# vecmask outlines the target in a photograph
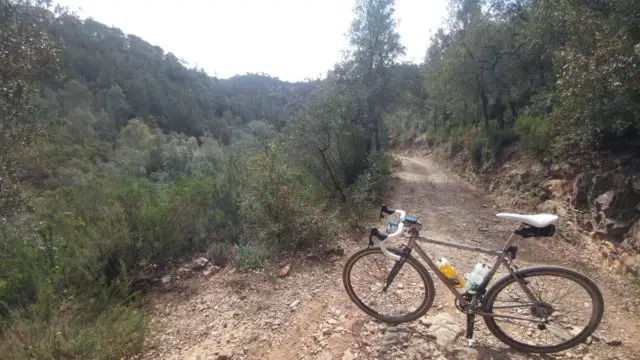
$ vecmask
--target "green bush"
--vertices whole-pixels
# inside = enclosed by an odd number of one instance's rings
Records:
[[[453,157],[464,150],[464,134],[470,129],[462,125],[457,126],[451,126],[447,127],[445,135],[448,148],[449,156]]]
[[[112,210],[108,208],[99,215],[105,215],[100,226],[94,225],[95,219],[90,218],[89,222],[73,213],[62,211],[65,207],[41,221],[35,232],[28,228],[17,229],[5,227],[3,233],[3,254],[11,254],[0,268],[0,302],[3,306],[0,315],[0,351],[5,359],[49,359],[56,358],[118,359],[138,352],[143,342],[147,321],[146,315],[136,308],[134,299],[129,294],[129,272],[123,261],[118,262],[121,270],[107,281],[105,270],[106,259],[103,255],[123,241],[119,237],[106,238],[107,233],[98,230],[118,225],[108,214]],[[93,204],[97,210],[106,204],[98,202]],[[60,204],[60,198],[54,198],[50,204]]]
[[[215,242],[210,245],[207,251],[207,258],[213,263],[218,266],[226,266],[231,257],[233,248],[231,244],[226,242]]]
[[[543,156],[549,153],[554,136],[553,135],[552,122],[551,118],[542,116],[538,117],[532,116],[519,116],[516,120],[514,131],[519,137],[524,148],[531,154],[539,156]]]
[[[474,167],[479,167],[484,164],[488,164],[500,158],[503,148],[511,143],[516,137],[510,129],[500,129],[495,126],[491,126],[480,130],[473,128],[462,135],[466,150]]]
[[[271,252],[267,246],[258,244],[251,245],[247,244],[243,244],[236,246],[235,251],[234,258],[236,266],[241,270],[246,270],[259,267],[271,256]]]
[[[92,300],[83,298],[57,303],[43,296],[29,311],[15,311],[12,315],[12,326],[2,336],[0,343],[0,351],[3,359],[11,360],[34,359],[40,360],[59,359],[120,359],[134,355],[141,350],[147,330],[148,319],[145,313],[131,306],[122,304],[112,304],[102,308],[92,307]]]
[[[512,143],[516,139],[515,135],[511,129],[501,129],[496,126],[491,126],[485,130],[486,144],[485,154],[485,158],[489,159],[492,161],[499,159],[502,153],[502,149]]]
[[[331,235],[333,217],[331,213],[324,210],[327,202],[317,181],[301,168],[290,162],[282,149],[283,143],[273,142],[263,151],[253,155],[248,161],[249,175],[247,181],[247,187],[241,197],[240,206],[240,213],[242,217],[242,236],[245,243],[265,243],[276,251],[298,249],[319,245],[327,241],[327,235]]]
[[[366,159],[366,170],[358,176],[355,183],[348,187],[346,192],[347,200],[342,206],[340,218],[346,220],[346,225],[353,228],[360,228],[363,224],[376,220],[375,216],[377,207],[380,203],[384,194],[389,189],[391,176],[391,170],[401,165],[391,156],[384,154],[370,153]],[[339,225],[335,224],[336,229],[340,229]]]

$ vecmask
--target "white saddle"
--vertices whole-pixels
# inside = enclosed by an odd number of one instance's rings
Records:
[[[559,219],[558,215],[550,214],[535,214],[529,215],[510,213],[499,213],[495,216],[506,219],[518,221],[532,226],[540,228],[545,227],[552,224],[557,224]]]

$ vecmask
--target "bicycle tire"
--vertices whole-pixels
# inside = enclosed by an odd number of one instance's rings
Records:
[[[502,331],[496,323],[495,318],[491,316],[484,316],[484,321],[490,331],[501,341],[507,345],[517,350],[528,353],[540,353],[542,354],[560,352],[574,347],[587,339],[597,328],[601,322],[604,310],[604,300],[601,292],[597,285],[590,279],[584,275],[573,270],[567,268],[552,266],[538,266],[523,269],[516,271],[515,275],[526,279],[537,276],[556,276],[571,280],[580,285],[590,295],[592,304],[592,309],[588,324],[583,330],[572,338],[566,341],[555,345],[547,346],[534,346],[520,342],[512,338]],[[509,285],[516,281],[513,275],[507,274],[496,282],[488,291],[483,301],[483,311],[490,314],[493,310],[493,304],[497,296]]]
[[[382,252],[377,246],[360,250],[352,255],[346,262],[343,269],[343,284],[349,297],[356,305],[359,308],[367,314],[383,322],[390,324],[397,324],[414,321],[426,313],[432,306],[435,296],[435,289],[433,281],[426,268],[417,260],[410,255],[404,266],[412,266],[419,274],[423,282],[425,290],[425,296],[420,305],[417,309],[407,314],[392,316],[380,314],[363,303],[356,295],[351,284],[351,271],[355,263],[359,260],[368,255]],[[401,251],[397,249],[388,248],[389,251],[397,255],[401,255]]]

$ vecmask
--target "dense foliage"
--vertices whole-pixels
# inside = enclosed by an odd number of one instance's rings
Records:
[[[86,86],[91,95],[90,100],[92,106],[105,109],[110,118],[120,127],[133,117],[139,117],[167,132],[173,131],[199,137],[207,133],[227,145],[234,128],[255,120],[265,120],[280,129],[295,109],[295,99],[310,92],[314,83],[286,83],[265,75],[257,74],[235,77],[225,80],[210,78],[203,70],[186,68],[176,56],[133,35],[126,35],[116,28],[111,28],[90,19],[83,21],[71,15],[64,15],[57,18],[50,26],[51,35],[63,37],[65,44],[65,50],[60,60],[63,76],[63,81],[52,84],[56,89],[65,85],[70,80],[77,80]]]
[[[214,79],[199,69],[188,69],[177,57],[137,37],[88,19],[83,21],[60,8],[52,11],[48,1],[0,0],[0,117],[0,196],[0,351],[3,359],[118,359],[140,350],[148,319],[137,306],[139,291],[147,288],[180,257],[200,251],[220,267],[230,262],[241,269],[256,267],[280,251],[330,245],[337,232],[364,222],[384,188],[391,164],[380,153],[381,114],[386,110],[379,100],[389,89],[389,71],[401,49],[394,29],[392,1],[362,1],[357,8],[353,34],[352,53],[326,81],[284,82],[263,74],[238,75],[229,79]],[[376,40],[376,45],[365,41],[365,36]],[[378,40],[390,39],[383,47]]]
[[[572,156],[580,153],[610,151],[637,151],[640,144],[640,2],[631,0],[451,0],[447,24],[434,34],[422,68],[424,96],[427,111],[421,104],[407,103],[404,109],[408,116],[391,116],[389,121],[401,142],[421,141],[431,143],[449,143],[452,154],[464,152],[477,163],[489,163],[499,156],[501,148],[516,139],[535,156]],[[413,90],[411,98],[419,94]]]

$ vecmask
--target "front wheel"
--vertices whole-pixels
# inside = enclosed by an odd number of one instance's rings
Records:
[[[425,267],[410,255],[386,290],[384,286],[388,276],[397,262],[386,257],[378,247],[372,247],[358,251],[349,258],[345,264],[343,271],[343,283],[349,297],[359,308],[369,315],[386,323],[395,324],[413,321],[421,317],[432,306],[435,295],[435,288],[431,277]],[[395,254],[402,255],[401,251],[394,249],[387,249]]]
[[[485,315],[484,320],[488,328],[499,340],[520,351],[532,353],[552,353],[566,350],[575,346],[582,342],[595,331],[602,319],[604,306],[603,296],[595,283],[587,277],[575,271],[561,267],[543,266],[523,269],[515,272],[515,277],[509,274],[499,280],[488,290],[483,302],[483,311],[493,315]]]

